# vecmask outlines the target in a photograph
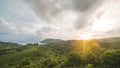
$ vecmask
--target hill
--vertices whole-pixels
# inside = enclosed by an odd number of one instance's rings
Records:
[[[99,39],[98,41],[101,46],[107,48],[120,48],[120,37],[113,37],[109,38]]]
[[[63,42],[63,40],[57,39],[46,39],[40,42],[43,43],[52,43]]]
[[[0,68],[120,68],[120,47],[119,49],[120,43],[119,38],[104,38],[106,39],[89,40],[83,41],[85,40],[65,40],[67,41],[56,39],[47,39],[41,42],[45,43],[47,43],[43,45],[41,44],[34,44],[17,47],[13,48],[18,44],[10,43],[8,44],[8,42],[2,42],[1,46],[7,46],[10,44],[12,46],[14,46],[10,48],[12,49],[6,49],[8,48],[2,49],[0,49]]]
[[[16,48],[20,46],[20,44],[8,42],[1,42],[0,40],[0,50],[1,48],[5,49]]]

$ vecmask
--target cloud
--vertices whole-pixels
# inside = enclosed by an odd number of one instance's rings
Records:
[[[58,29],[52,26],[44,26],[42,27],[36,31],[37,35],[44,37],[44,38],[48,36],[48,37],[53,36],[57,33]]]
[[[27,0],[13,1],[15,0],[10,1],[6,0],[7,1],[1,1],[0,3],[4,3],[2,4],[0,4],[0,11],[1,9],[0,16],[0,40],[5,41],[9,41],[22,43],[29,42],[38,42],[46,38],[50,38],[69,39],[75,39],[79,37],[81,35],[93,35],[96,37],[107,35],[110,36],[116,36],[120,35],[119,29],[120,25],[119,26],[120,19],[119,21],[120,15],[119,11],[120,2],[119,0],[115,1],[111,0]],[[111,32],[114,31],[114,33]],[[4,6],[4,10],[3,8]]]
[[[77,15],[79,15],[76,21],[77,22],[72,22],[74,23],[74,27],[78,29],[82,28],[86,28],[84,27],[88,26],[92,24],[88,23],[88,19],[91,13],[91,12],[95,11],[98,6],[100,6],[100,4],[104,1],[100,0],[48,0],[50,1],[46,0],[35,0],[37,1],[31,0],[25,0],[25,1],[28,5],[29,6],[31,7],[36,14],[36,15],[49,23],[52,22],[53,24],[53,21],[57,19],[58,16],[61,16],[61,13],[69,11],[73,11],[76,12]]]
[[[76,22],[74,22],[74,24],[76,29],[83,29],[88,27],[92,25],[92,19],[91,18],[92,18],[93,15],[93,16],[96,10],[98,9],[104,2],[103,0],[78,0],[78,1],[75,1],[76,3],[78,3],[78,5],[76,5],[76,8],[82,7],[81,10],[77,10],[82,12],[82,15],[80,13],[77,19]],[[79,4],[79,3],[82,3],[82,4]],[[80,2],[80,1],[82,1]],[[78,6],[78,5],[80,5]],[[82,9],[83,8],[83,9]],[[101,13],[102,14],[102,13]],[[100,15],[100,14],[99,14]],[[91,19],[91,20],[90,20]]]
[[[30,8],[22,1],[16,1],[12,0],[12,1],[7,0],[3,1],[4,0],[0,1],[0,3],[3,3],[1,4],[0,5],[0,11],[1,9],[0,16],[0,41],[7,41],[21,43],[37,42],[38,40],[40,43],[41,38],[42,40],[41,36],[36,35],[35,31],[39,28],[40,27],[43,26],[38,24],[42,24],[40,23],[43,22],[42,20],[38,19],[38,18]],[[1,6],[2,4],[2,8]],[[39,27],[38,26],[39,25]]]
[[[5,41],[15,42],[20,43],[34,42],[35,42],[39,41],[39,43],[42,38],[41,37],[36,35],[33,33],[34,31],[32,33],[32,29],[31,28],[24,25],[25,26],[20,26],[20,24],[18,28],[17,25],[14,25],[17,23],[13,22],[15,23],[11,23],[9,20],[9,22],[4,19],[0,19],[0,40]],[[28,31],[29,28],[30,31]]]
[[[55,14],[59,12],[58,8],[54,7],[55,4],[53,3],[56,1],[52,1],[48,0],[50,1],[46,0],[35,0],[37,1],[31,0],[26,0],[26,1],[36,14],[37,15],[41,18],[47,20],[51,19],[49,18],[51,17],[57,15]]]
[[[10,23],[9,23],[4,20],[1,20],[0,18],[0,34],[3,34],[1,35],[6,34],[12,34],[15,30],[16,29],[12,26],[10,26]]]
[[[103,0],[99,1],[101,0],[74,0],[72,1],[74,5],[73,8],[76,10],[84,12],[91,9],[94,5],[99,4],[101,4],[99,3]]]

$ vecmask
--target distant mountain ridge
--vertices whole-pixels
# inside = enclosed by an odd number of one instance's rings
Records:
[[[99,41],[104,42],[120,42],[120,37],[111,37],[109,38],[105,38],[99,39]]]
[[[99,39],[97,40],[102,47],[109,48],[120,48],[120,37],[109,37],[111,38],[107,38]]]
[[[110,48],[120,48],[120,37],[111,37],[109,38],[96,39],[90,39],[96,41],[96,43],[98,43],[101,47]],[[83,40],[67,40],[53,39],[46,39],[42,41],[41,42],[41,43],[45,43],[49,45],[51,43],[58,45],[58,44],[69,43],[70,44],[72,42],[77,42],[75,41],[80,42]]]
[[[52,43],[63,42],[65,40],[57,39],[46,39],[40,42],[43,43]]]
[[[120,42],[120,37],[111,37],[107,38],[97,39],[89,39],[92,40],[96,40],[102,42]],[[40,42],[43,43],[54,43],[59,42],[68,41],[68,40],[55,39],[46,39]],[[73,41],[74,40],[69,40],[69,41]],[[82,39],[81,38],[81,40],[82,40]],[[76,41],[77,41],[77,40],[76,39]],[[78,39],[78,41],[79,41],[79,40]]]
[[[120,37],[112,37],[108,38],[96,39],[90,39],[93,40],[97,41],[97,43],[101,45],[103,47],[107,48],[111,48],[111,47],[115,48],[119,47],[120,49]],[[71,42],[79,41],[83,41],[81,40],[68,40],[54,39],[46,39],[40,42],[40,43],[44,43],[50,45],[48,44],[52,44],[51,43],[56,45],[60,45],[64,43],[68,43],[71,44]],[[9,42],[1,42],[0,40],[0,48],[15,48],[20,46],[20,44]],[[39,44],[41,45],[43,44]]]
[[[9,42],[4,42],[0,41],[0,48],[5,48],[9,49],[10,48],[14,48],[19,47],[20,44]]]

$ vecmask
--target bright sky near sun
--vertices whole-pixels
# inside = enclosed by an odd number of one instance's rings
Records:
[[[85,39],[92,38],[99,38],[120,36],[120,30],[119,32],[120,27],[120,23],[119,25],[120,19],[120,0],[0,0],[0,41],[7,41],[20,43],[39,42],[44,39],[49,38],[65,39],[65,40],[76,39],[80,39],[87,38]]]

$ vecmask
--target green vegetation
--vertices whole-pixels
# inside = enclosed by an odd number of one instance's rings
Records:
[[[44,44],[38,45],[40,44],[28,44],[24,46],[19,45],[17,44],[1,42],[0,45],[1,46],[0,51],[0,68],[120,68],[120,45],[119,43],[120,41],[114,42],[112,44],[116,44],[115,46],[111,45],[111,41],[110,42],[100,41],[96,40],[98,41],[93,40],[91,41],[86,41],[86,48],[85,52],[83,52],[82,48],[82,40],[75,40],[63,41],[59,40],[51,43],[47,43],[43,45]],[[47,41],[49,41],[48,39]]]

